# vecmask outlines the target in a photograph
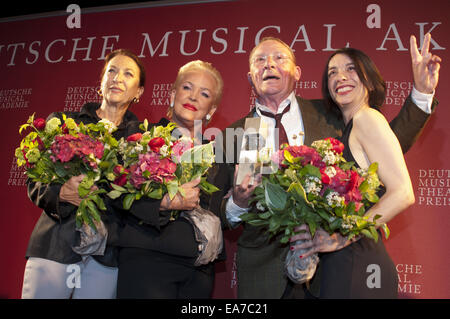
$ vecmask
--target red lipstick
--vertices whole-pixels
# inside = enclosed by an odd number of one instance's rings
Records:
[[[182,105],[184,108],[195,112],[197,111],[197,108],[194,106],[190,104],[186,103]]]

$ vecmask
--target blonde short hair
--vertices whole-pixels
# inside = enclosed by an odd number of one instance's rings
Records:
[[[223,89],[224,83],[223,85],[223,80],[220,73],[217,69],[213,67],[211,63],[199,60],[195,60],[187,63],[180,68],[178,72],[177,77],[172,87],[173,90],[176,90],[179,86],[183,79],[185,74],[194,71],[206,71],[214,78],[216,82],[216,86],[214,92],[213,91],[214,97],[214,104],[217,108],[220,103],[222,97]]]

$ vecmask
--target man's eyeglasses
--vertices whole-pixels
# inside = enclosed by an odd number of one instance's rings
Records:
[[[284,63],[291,58],[287,55],[283,53],[275,53],[273,54],[265,55],[261,55],[257,56],[252,59],[252,63],[256,66],[261,66],[265,65],[269,57],[278,65],[280,65]]]

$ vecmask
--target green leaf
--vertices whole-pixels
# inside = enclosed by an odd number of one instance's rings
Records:
[[[370,231],[366,229],[362,229],[361,232],[363,235],[369,238],[374,239],[371,232]]]
[[[109,191],[111,192],[107,193],[107,196],[111,198],[111,199],[115,199],[119,198],[122,194],[123,193],[117,190],[112,190],[114,191]]]
[[[262,219],[267,219],[271,217],[272,215],[273,214],[269,211],[266,212],[258,214],[258,217]]]
[[[317,209],[317,211],[316,211],[319,216],[323,219],[329,223],[331,222],[330,216],[331,217],[326,211],[321,209]]]
[[[280,227],[281,223],[280,219],[277,215],[273,215],[271,219],[269,221],[269,232],[276,233],[277,231]]]
[[[131,207],[131,206],[135,199],[136,194],[127,194],[124,198],[123,202],[123,206],[125,210],[129,210]]]
[[[106,209],[106,207],[103,200],[100,196],[96,195],[91,197],[93,198],[92,199],[95,203],[97,207],[101,210],[105,211]]]
[[[386,223],[385,223],[381,225],[381,227],[385,235],[385,238],[388,239],[390,235],[390,231]]]
[[[378,164],[379,163],[375,162],[371,164],[368,169],[368,174],[375,174],[377,172],[378,168]]]
[[[161,199],[163,196],[163,192],[161,188],[158,188],[154,189],[146,195],[150,198],[157,199]]]
[[[205,177],[203,177],[198,185],[199,188],[204,192],[209,195],[217,191],[219,191],[219,188],[218,188],[214,185],[208,182],[207,182]]]
[[[258,219],[258,215],[260,214],[254,213],[245,213],[241,215],[240,214],[240,219],[245,222],[248,222],[252,220]]]
[[[352,168],[355,164],[355,162],[351,161],[350,162],[346,162],[342,163],[339,165],[341,169],[346,171],[352,169]]]
[[[379,241],[378,240],[378,233],[375,227],[374,226],[370,226],[369,229],[372,235],[375,242]]]
[[[125,188],[113,183],[110,184],[113,189],[123,193],[123,192],[127,192],[127,190]]]
[[[248,221],[247,223],[253,226],[259,227],[263,226],[267,226],[268,222],[269,221],[263,220],[250,220],[252,221]]]
[[[178,182],[175,180],[173,180],[166,184],[168,190],[169,198],[172,200],[176,195],[179,190]],[[180,192],[183,197],[184,195],[181,191],[181,186],[180,188]]]
[[[88,210],[90,214],[94,219],[94,220],[99,221],[101,220],[99,212],[96,206],[92,200],[86,199],[86,203]]]
[[[269,208],[279,211],[283,210],[285,208],[287,199],[287,194],[283,188],[277,184],[274,184],[267,182],[265,186],[265,200]]]
[[[300,170],[300,175],[303,176],[307,175],[317,177],[321,180],[321,176],[320,169],[317,167],[309,164]]]

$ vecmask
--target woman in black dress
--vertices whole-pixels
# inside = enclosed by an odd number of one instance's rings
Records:
[[[379,162],[378,174],[383,186],[379,193],[380,200],[365,213],[371,219],[377,215],[382,216],[376,221],[379,225],[386,223],[414,203],[414,192],[399,142],[385,118],[377,109],[385,102],[385,84],[376,67],[369,57],[361,51],[349,47],[335,51],[329,59],[323,76],[323,94],[328,101],[332,112],[340,112],[346,125],[341,140],[345,147],[343,155],[346,160],[355,162],[358,167],[367,168],[374,162]],[[381,238],[376,242],[364,236],[349,241],[338,233],[330,235],[319,228],[310,244],[312,249],[303,258],[314,252],[319,252],[320,262],[320,298],[397,298],[398,278],[394,264],[386,250]],[[439,59],[430,55],[430,83],[437,80]],[[413,60],[418,57],[417,47],[411,42]],[[291,240],[297,240],[308,235],[295,235]],[[430,38],[428,34],[424,46],[429,45]],[[306,247],[302,245],[295,245],[293,249]],[[421,53],[426,56],[427,48]]]
[[[170,210],[190,211],[199,205],[217,214],[223,195],[223,187],[216,185],[221,190],[210,196],[201,195],[198,186],[199,180],[183,184],[185,196],[178,194],[171,201],[167,193],[161,201],[145,198],[135,201],[126,216],[126,224],[120,239],[120,245],[118,289],[118,298],[180,299],[195,298],[211,298],[214,282],[214,263],[211,261],[201,265],[195,263],[199,254],[199,243],[196,239],[193,226],[187,219],[180,217],[174,221],[170,221]],[[167,114],[170,120],[177,124],[177,133],[202,142],[202,130],[195,130],[195,121],[204,127],[209,121],[219,105],[222,93],[223,82],[219,72],[208,63],[201,61],[192,61],[180,68],[171,93],[171,104]],[[208,181],[217,183],[225,166],[215,165],[208,170]],[[157,125],[166,126],[170,121],[164,118]],[[215,225],[220,233],[220,218],[214,217],[218,221]],[[218,258],[223,258],[223,253]]]

